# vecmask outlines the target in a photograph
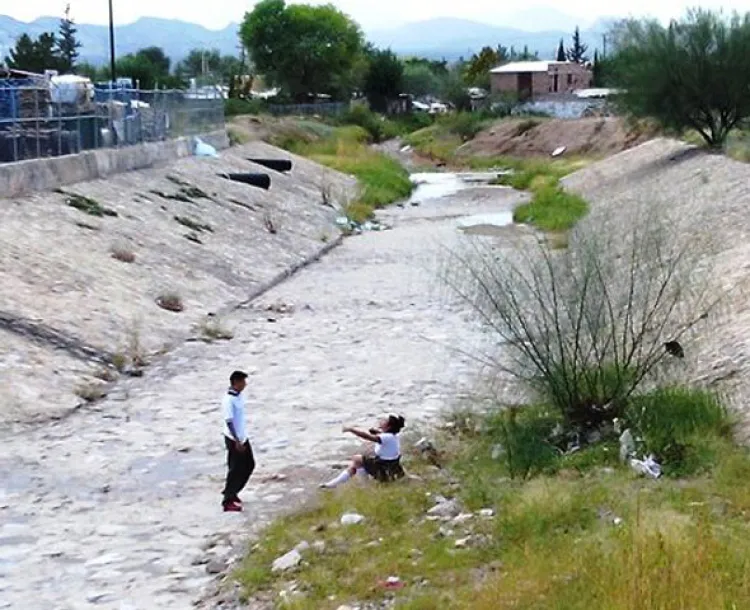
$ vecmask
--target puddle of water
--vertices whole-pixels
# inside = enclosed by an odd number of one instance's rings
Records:
[[[502,228],[513,224],[513,213],[508,210],[503,212],[473,215],[459,219],[457,223],[459,229],[469,234],[482,235],[493,235],[502,233]]]
[[[416,173],[411,175],[411,179],[416,185],[409,202],[414,202],[423,203],[428,200],[436,199],[457,193],[468,186],[456,173]]]

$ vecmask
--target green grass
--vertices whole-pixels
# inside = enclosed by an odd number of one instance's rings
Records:
[[[499,414],[457,416],[453,433],[437,438],[447,470],[438,471],[412,455],[406,462],[407,469],[421,478],[388,485],[353,483],[331,493],[321,494],[312,507],[271,524],[235,574],[249,598],[260,593],[274,600],[294,580],[301,595],[278,608],[334,610],[344,604],[357,605],[382,601],[392,596],[378,585],[389,576],[398,576],[406,586],[395,594],[395,608],[414,610],[440,607],[460,610],[535,609],[679,610],[750,607],[750,536],[746,536],[750,511],[750,455],[729,440],[730,420],[720,402],[711,394],[682,388],[656,391],[633,402],[632,410],[653,412],[637,419],[647,435],[669,429],[693,447],[711,436],[715,452],[697,476],[644,480],[619,462],[617,441],[608,440],[567,456],[540,446],[557,417],[542,406],[517,415],[516,438],[508,440]],[[462,524],[426,520],[435,493],[456,498],[473,517]],[[304,541],[325,543],[324,549],[304,551],[301,567],[289,574],[273,574],[270,568],[272,561]],[[511,479],[507,451],[521,448],[537,466],[526,478]],[[366,516],[363,524],[347,527],[339,525],[341,515],[352,510]],[[476,513],[486,507],[495,510],[495,518],[483,518]],[[466,548],[457,548],[455,540],[470,537]]]
[[[588,205],[581,197],[568,192],[557,186],[546,186],[533,193],[532,200],[528,203],[519,205],[514,211],[514,222],[532,225],[544,231],[557,232],[569,230],[588,212]]]
[[[333,169],[355,176],[360,183],[360,193],[358,198],[349,204],[348,211],[353,220],[360,222],[372,216],[374,210],[408,197],[414,188],[406,169],[396,160],[369,147],[369,134],[364,128],[357,126],[346,126],[333,129],[323,137],[291,143],[287,143],[287,148],[294,152]]]

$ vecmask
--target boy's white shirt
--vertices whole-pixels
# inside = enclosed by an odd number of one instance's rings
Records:
[[[231,421],[237,435],[237,439],[244,443],[247,439],[246,425],[245,402],[243,395],[228,391],[224,396],[222,402],[223,430],[225,436],[230,439],[234,438],[226,422]]]

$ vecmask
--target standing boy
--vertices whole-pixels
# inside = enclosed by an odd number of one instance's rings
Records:
[[[255,467],[253,453],[247,436],[246,429],[245,401],[242,394],[246,386],[247,374],[241,371],[234,371],[230,377],[230,387],[222,400],[222,409],[224,424],[224,438],[227,451],[227,465],[228,469],[225,486],[223,493],[223,507],[225,512],[242,512],[242,502],[238,495],[246,485]]]

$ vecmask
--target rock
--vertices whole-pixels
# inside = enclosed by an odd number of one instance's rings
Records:
[[[219,574],[225,571],[228,566],[226,562],[222,560],[217,559],[213,559],[206,564],[206,572],[209,574]]]
[[[300,553],[303,553],[311,548],[310,544],[306,541],[303,540],[303,541],[298,544],[294,549]]]
[[[462,513],[458,515],[453,519],[453,523],[459,525],[465,523],[470,520],[474,517],[474,515],[470,513]]]
[[[275,560],[272,565],[272,571],[274,572],[287,571],[293,569],[301,563],[302,557],[296,549],[293,550]]]
[[[316,541],[312,543],[312,547],[314,551],[318,553],[322,553],[325,551],[326,547],[326,543],[323,541]]]
[[[479,515],[484,518],[491,518],[495,516],[495,512],[493,509],[489,508],[488,509],[484,509],[480,510]]]
[[[448,538],[453,536],[455,532],[451,529],[445,526],[441,526],[439,529],[438,533],[441,537]]]
[[[460,549],[468,547],[469,544],[471,539],[470,537],[464,537],[466,538],[457,539],[455,542],[455,548],[456,548]]]
[[[206,565],[209,563],[210,559],[209,557],[201,555],[198,555],[191,560],[191,565],[193,566],[197,566]]]
[[[360,523],[364,521],[365,517],[356,513],[347,513],[342,516],[340,521],[342,525],[355,525]]]
[[[352,606],[346,605],[342,605],[338,607],[337,610],[355,610]]]
[[[456,500],[447,500],[443,498],[442,501],[440,501],[427,512],[428,515],[440,517],[454,517],[460,514],[460,509]]]

